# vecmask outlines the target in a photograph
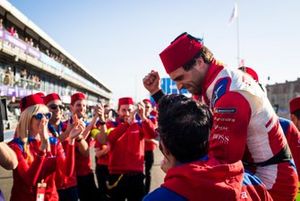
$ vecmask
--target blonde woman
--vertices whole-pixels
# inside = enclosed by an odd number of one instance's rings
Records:
[[[82,124],[77,123],[71,131],[69,135],[69,146],[65,153],[63,148],[56,138],[49,136],[47,125],[51,115],[41,96],[36,94],[22,98],[20,106],[22,111],[16,132],[16,136],[9,146],[16,152],[19,164],[13,172],[13,184],[11,196],[11,201],[18,201],[22,200],[31,201],[39,200],[48,201],[54,201],[58,200],[58,197],[55,184],[55,172],[58,167],[68,175],[72,175],[74,168],[74,138],[81,134],[84,128]]]

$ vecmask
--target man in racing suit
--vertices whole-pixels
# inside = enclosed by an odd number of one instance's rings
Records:
[[[251,170],[263,181],[274,200],[294,200],[297,190],[297,183],[298,177],[295,169],[287,142],[277,117],[267,97],[256,82],[248,75],[240,71],[233,71],[226,68],[215,60],[212,53],[203,45],[202,41],[186,33],[184,33],[176,38],[160,55],[162,61],[165,68],[171,79],[175,81],[179,90],[185,88],[191,93],[196,96],[210,106],[214,117],[214,121],[209,143],[209,154],[226,163],[231,163],[242,159],[246,169]],[[151,71],[143,80],[145,88],[152,94],[153,98],[157,101],[163,96],[163,92],[159,89],[159,74],[155,71]]]

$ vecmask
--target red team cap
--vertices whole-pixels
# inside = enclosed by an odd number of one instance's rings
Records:
[[[35,93],[35,95],[38,95],[42,97],[42,98],[45,97],[45,93],[41,92],[37,92],[39,93]]]
[[[118,106],[120,107],[121,105],[125,105],[134,104],[133,99],[130,97],[122,97],[124,98],[120,98],[118,102]]]
[[[50,102],[56,100],[61,100],[60,97],[57,93],[50,93],[52,94],[48,94],[45,98],[44,96],[44,101],[46,105]]]
[[[290,113],[294,113],[295,111],[300,110],[300,97],[295,97],[297,98],[292,99],[289,104],[290,104]]]
[[[42,104],[44,104],[44,101],[42,97],[38,94],[34,94],[32,95],[26,96],[22,98],[20,102],[20,107],[22,113],[26,108],[27,108],[33,105]]]
[[[160,57],[165,69],[168,74],[181,67],[186,64],[193,59],[202,48],[204,43],[200,40],[190,35],[185,32],[179,36],[165,49],[160,53]]]
[[[80,92],[76,93],[71,96],[71,105],[74,105],[75,102],[79,100],[85,100],[86,98],[84,94]]]
[[[243,67],[239,67],[238,69],[243,71],[251,76],[254,80],[258,82],[259,80],[258,75],[255,70],[249,67],[247,67],[241,66]]]
[[[146,103],[150,103],[151,105],[151,103],[150,99],[143,99],[143,102]]]

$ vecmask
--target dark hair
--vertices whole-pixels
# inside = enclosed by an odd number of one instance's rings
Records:
[[[203,46],[201,50],[195,55],[193,59],[192,59],[185,64],[183,66],[184,70],[188,71],[189,70],[196,64],[196,60],[201,57],[202,57],[204,61],[206,64],[210,64],[213,60],[214,56],[213,58],[213,53],[205,46]]]
[[[158,131],[160,135],[160,138],[165,146],[178,161],[183,163],[186,162],[190,162],[199,159],[207,154],[209,133],[212,126],[212,115],[208,107],[182,95],[177,95],[173,94],[164,96],[160,101],[158,111],[159,112],[158,119]]]
[[[300,109],[299,109],[295,111],[291,114],[294,114],[297,118],[298,119],[300,120]]]

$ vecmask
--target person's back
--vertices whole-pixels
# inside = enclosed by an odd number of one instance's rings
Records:
[[[250,175],[244,176],[243,165],[241,161],[230,163],[224,163],[217,160],[210,156],[207,157],[208,140],[212,122],[211,115],[208,108],[200,105],[194,101],[181,95],[172,95],[163,97],[159,104],[158,128],[160,136],[160,148],[164,156],[164,161],[161,168],[167,173],[164,182],[161,187],[144,198],[145,201],[158,200],[222,200],[272,200],[265,187],[256,177]],[[255,183],[251,181],[259,181]]]

